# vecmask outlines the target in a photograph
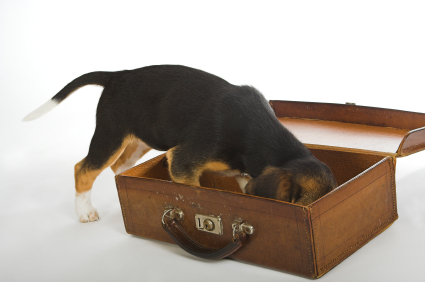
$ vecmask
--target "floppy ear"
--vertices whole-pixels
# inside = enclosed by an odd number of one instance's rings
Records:
[[[315,176],[309,177],[304,177],[299,180],[299,188],[300,194],[294,203],[305,206],[310,204],[325,195],[332,190],[337,187],[336,180],[332,174],[328,174],[326,175],[320,175],[319,177]]]
[[[292,175],[288,172],[281,168],[273,167],[267,167],[260,175],[255,178],[251,179],[246,186],[245,190],[247,194],[249,194],[268,198],[272,198],[284,201],[290,202],[294,196],[292,189],[293,186]]]
[[[280,182],[277,190],[275,196],[276,199],[293,203],[298,199],[300,194],[300,190],[298,186],[294,181],[294,178],[292,174],[282,169],[281,168],[279,173],[280,181]]]

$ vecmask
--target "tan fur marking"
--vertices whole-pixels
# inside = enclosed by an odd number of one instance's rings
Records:
[[[81,166],[84,161],[84,159],[75,165],[75,181],[76,185],[75,188],[77,193],[82,193],[91,190],[93,183],[98,175],[106,168],[112,165],[121,155],[126,147],[134,138],[133,136],[129,135],[124,139],[120,148],[113,154],[110,157],[100,169],[93,170],[87,169],[81,170]]]
[[[174,176],[170,171],[170,176],[171,178],[174,182],[189,185],[196,186],[200,186],[200,183],[199,178],[201,174],[200,175],[197,171],[193,173],[193,176],[191,176],[187,175],[178,177]]]
[[[318,199],[320,197],[324,195],[326,191],[323,190],[324,186],[320,183],[324,183],[326,180],[321,178],[320,176],[304,176],[300,179],[299,184],[302,190],[301,193],[301,197],[294,203],[302,205],[307,205]]]
[[[310,190],[317,190],[319,186],[319,183],[317,179],[305,177],[301,180],[301,183],[300,183],[303,188]]]
[[[290,175],[286,173],[282,173],[281,171],[277,170],[276,171],[276,177],[279,177],[280,181],[279,182],[279,186],[276,192],[276,199],[277,199],[281,200],[290,202],[288,201],[294,202],[294,201],[290,199],[291,193],[291,191],[292,179]]]
[[[230,169],[230,166],[223,162],[219,161],[211,161],[204,163],[193,169],[189,175],[179,176],[174,176],[170,168],[170,174],[171,180],[177,183],[181,183],[183,184],[196,186],[200,186],[200,182],[199,179],[204,171],[225,171]],[[176,148],[176,146],[167,151],[166,156],[168,161],[169,167],[171,167],[173,162],[173,153]]]
[[[135,138],[127,145],[127,146],[120,156],[116,161],[111,167],[115,174],[116,173],[118,169],[122,166],[127,162],[137,150],[140,145],[140,143],[142,143],[147,147],[139,154],[141,155],[136,157],[139,159],[145,155],[145,154],[151,150],[148,146],[139,139]]]
[[[175,147],[174,147],[170,149],[166,152],[166,157],[169,165],[170,167],[173,159],[173,151],[177,148]]]
[[[265,175],[276,174],[279,172],[278,168],[272,166],[268,166],[262,171],[261,175]]]
[[[303,205],[307,205],[315,201],[320,197],[324,195],[326,192],[324,189],[323,183],[326,183],[326,180],[319,176],[307,177],[308,176],[301,178],[300,185],[303,191],[302,196],[296,203],[297,204]]]
[[[263,171],[261,175],[265,175],[269,176],[271,175],[277,178],[277,183],[278,181],[279,185],[276,191],[275,198],[279,200],[286,201],[288,202],[291,201],[290,196],[291,198],[291,192],[292,179],[291,175],[276,167],[271,166],[267,166]],[[293,198],[292,202],[294,202]]]
[[[135,153],[138,147],[138,144],[137,140],[134,140],[128,144],[124,151],[117,160],[111,167],[113,171],[114,171],[121,166],[130,158],[133,153]]]
[[[225,164],[224,162],[216,161],[212,161],[207,163],[202,167],[202,171],[206,170],[211,171],[220,171],[227,170],[231,169],[229,165]]]
[[[96,177],[100,174],[102,170],[95,170],[88,172],[83,172],[81,169],[82,163],[83,163],[85,159],[83,159],[75,165],[75,175],[74,173],[75,179],[75,188],[77,193],[82,193],[91,190],[93,182],[95,181]]]
[[[171,170],[172,169],[169,169],[170,176],[171,180],[177,183],[181,183],[183,184],[196,186],[200,186],[199,179],[200,175],[201,175],[197,170],[192,173],[193,175],[191,176],[187,175],[188,176],[182,176],[178,177],[174,175],[173,174]],[[169,166],[171,168],[173,161],[174,153],[177,147],[173,147],[167,151],[166,155]]]

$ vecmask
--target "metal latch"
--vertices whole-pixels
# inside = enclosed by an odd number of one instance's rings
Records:
[[[223,230],[221,218],[216,216],[210,215],[195,214],[195,221],[197,229],[203,231],[215,234],[221,235],[223,234]]]
[[[237,220],[236,218],[233,224],[232,223],[233,234],[234,232],[233,237],[235,237],[235,233],[236,231],[241,232],[243,232],[248,235],[252,235],[254,233],[255,229],[252,225],[246,222],[243,222],[243,220],[239,218]]]
[[[163,216],[162,217],[162,224],[165,224],[164,219],[164,217],[168,217],[170,218],[178,221],[183,219],[184,217],[184,212],[180,209],[179,208],[167,207],[164,212]],[[167,216],[168,212],[170,214]]]

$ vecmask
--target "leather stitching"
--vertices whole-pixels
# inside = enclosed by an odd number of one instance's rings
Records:
[[[394,174],[393,163],[389,161],[390,171],[389,171],[391,178],[391,185],[393,200],[393,215],[386,221],[367,235],[362,238],[356,243],[349,248],[327,264],[318,270],[322,270],[326,268],[341,257],[342,256],[351,250],[358,245],[367,238],[369,237],[378,230],[385,226],[386,228],[385,224],[389,222],[395,217],[396,211],[395,193],[394,188]]]
[[[312,274],[314,273],[314,269],[312,267],[312,260],[310,248],[310,238],[308,232],[307,223],[308,223],[306,219],[306,212],[304,208],[303,207],[303,212],[305,225],[305,229],[307,237],[307,243],[309,259],[310,270]]]
[[[396,212],[396,205],[395,188],[395,176],[394,178],[395,170],[394,163],[395,159],[392,160],[394,161],[389,163],[390,168],[391,184],[392,191],[393,203],[393,217],[395,216]]]
[[[313,226],[313,236],[315,244],[316,255],[316,259],[318,262],[320,257],[319,252],[319,244],[317,228],[317,220],[315,221],[312,220]],[[311,207],[312,218],[314,218],[314,213],[312,208]],[[320,218],[320,215],[319,216]]]
[[[324,212],[323,213],[319,213],[319,216],[318,217],[313,219],[314,215],[314,213],[312,212],[312,223],[314,233],[316,234],[320,233],[317,230],[317,224],[320,224],[320,216],[324,215],[327,212],[338,205],[342,203],[346,200],[358,193],[367,187],[378,179],[379,179],[385,175],[388,174],[388,171],[378,177],[374,180],[366,185],[361,189],[355,193],[351,195],[347,198],[338,203],[330,208]],[[341,245],[340,245],[336,248],[332,250],[332,252],[337,249]],[[328,255],[323,255],[323,259],[324,258],[330,254],[329,252]],[[317,255],[316,257],[318,261],[319,260],[319,256]],[[386,183],[388,183],[388,180],[386,180]],[[317,246],[318,244],[319,242],[317,242]],[[311,208],[312,211],[314,210]],[[317,238],[315,239],[318,241]],[[319,223],[316,222],[318,222],[319,220]],[[323,252],[324,254],[324,249]]]
[[[417,152],[422,151],[425,146],[424,144],[418,144],[420,145],[415,145],[407,147],[401,149],[400,155],[404,157],[405,156],[409,156],[407,155],[413,154]]]
[[[371,182],[367,184],[366,184],[359,190],[355,192],[355,193],[351,195],[347,198],[337,203],[331,207],[321,213],[320,215],[322,215],[324,214],[333,208],[342,203],[350,197],[358,193],[362,190],[369,186],[369,185],[373,183],[388,173],[386,172],[381,175],[377,177]],[[344,185],[344,186],[340,188],[346,188],[346,185]],[[322,199],[328,196],[325,196],[320,199]],[[340,191],[339,189],[338,191]],[[337,192],[336,190],[335,192]]]
[[[302,206],[287,202],[269,198],[265,198],[257,196],[244,194],[239,193],[220,189],[207,187],[186,185],[186,184],[177,183],[167,180],[153,178],[149,178],[142,176],[138,175],[141,170],[147,165],[149,165],[158,159],[164,158],[165,154],[163,154],[158,156],[128,170],[120,176],[142,179],[145,181],[162,182],[172,183],[174,185],[181,185],[187,187],[194,187],[203,189],[211,191],[216,191],[218,190],[223,193],[229,193],[233,195],[231,196],[238,197],[245,197],[254,198],[258,201],[269,203],[282,203],[299,208],[304,208]],[[129,187],[128,189],[140,190],[145,191],[151,192],[153,191],[137,188],[133,188]],[[271,214],[274,216],[278,216],[282,217],[279,214],[267,213],[265,214]],[[174,195],[176,194],[170,193],[161,193],[168,195]],[[283,217],[288,219],[292,220],[296,220],[295,218]],[[245,209],[250,211],[252,209]],[[260,212],[259,210],[255,212]]]
[[[258,201],[263,202],[269,204],[276,204],[284,203],[285,205],[289,205],[298,208],[303,208],[304,206],[297,205],[292,203],[269,198],[263,198],[258,196],[243,194],[231,191],[214,189],[215,188],[190,186],[184,184],[176,183],[172,182],[173,185],[202,189],[210,191],[218,191],[221,193],[228,193],[235,197],[245,197],[254,198]],[[295,218],[285,217],[277,213],[265,212],[257,210],[252,210],[252,209],[235,206],[230,207],[236,207],[244,210],[251,211],[283,218],[290,220],[299,221]],[[142,177],[138,177],[123,175],[125,177],[129,177],[137,179],[142,179],[143,181],[156,182],[165,182],[170,183],[170,181],[163,180],[159,179],[148,178]],[[138,190],[155,193],[160,193],[166,195],[176,196],[176,194],[171,192],[170,193],[153,191],[151,190],[142,189],[142,185],[140,188],[135,188],[129,187],[125,189]],[[219,204],[219,202],[207,201],[211,203]],[[198,201],[204,202],[206,201],[199,200]],[[172,190],[167,190],[170,191]]]
[[[125,214],[123,202],[121,197],[121,193],[118,191],[119,200],[121,205],[121,208],[123,216],[125,227],[128,232],[129,229],[128,228],[126,215]],[[119,178],[118,176],[116,179],[116,184],[118,188],[118,190],[123,189],[120,185],[118,180]]]
[[[335,261],[342,256],[355,247],[367,238],[371,236],[374,232],[382,228],[385,224],[393,219],[393,217],[392,217],[386,221],[380,226],[376,228],[371,232],[367,235],[365,236],[359,241],[353,245],[348,249],[341,254],[326,265],[319,269],[320,270],[322,270],[326,268]]]
[[[361,177],[379,165],[380,165],[386,161],[383,161],[387,158],[384,158],[384,159],[380,161],[366,170],[342,184],[337,187],[336,189],[329,193],[328,193],[319,199],[315,202],[309,205],[311,207],[316,204],[317,201],[322,200],[325,198],[326,198],[333,194],[338,192],[347,186],[348,184]],[[385,174],[385,173],[381,175],[381,176]]]

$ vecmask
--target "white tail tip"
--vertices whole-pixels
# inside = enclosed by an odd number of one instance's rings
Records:
[[[40,117],[51,110],[59,104],[59,103],[53,100],[48,100],[47,102],[29,114],[21,121],[30,121]]]

